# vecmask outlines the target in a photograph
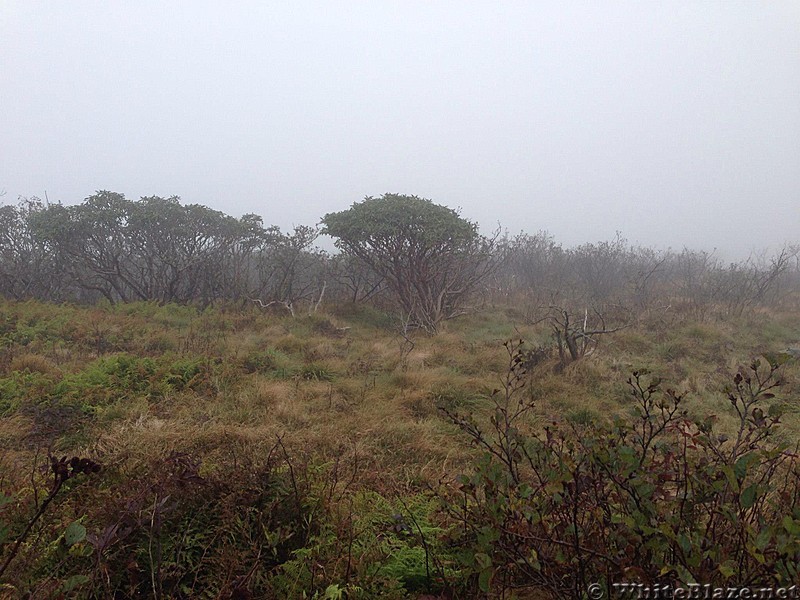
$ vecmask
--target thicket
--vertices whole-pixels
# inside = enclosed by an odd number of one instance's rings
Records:
[[[298,449],[291,455],[280,438],[260,456],[237,447],[225,448],[225,458],[207,465],[196,454],[177,452],[133,468],[98,464],[86,459],[48,458],[31,470],[30,487],[0,497],[0,592],[11,597],[59,598],[64,596],[94,598],[405,598],[408,593],[433,588],[431,553],[441,551],[441,528],[429,520],[434,508],[431,499],[420,496],[394,500],[352,486],[358,474],[358,457],[347,456],[326,462]],[[83,517],[70,521],[64,514],[86,511]]]
[[[483,454],[474,471],[459,477],[461,496],[444,506],[458,526],[453,529],[454,543],[463,550],[462,560],[472,573],[475,592],[538,588],[561,598],[585,598],[590,584],[600,584],[607,598],[615,597],[614,584],[631,582],[668,587],[698,583],[723,588],[790,587],[800,581],[800,463],[796,438],[781,435],[779,422],[787,405],[775,397],[781,383],[779,370],[788,355],[769,355],[737,370],[725,393],[737,424],[731,436],[716,429],[717,415],[690,418],[682,393],[663,386],[660,380],[645,371],[635,371],[627,381],[634,415],[607,423],[549,423],[539,431],[526,429],[525,417],[534,404],[523,391],[538,358],[519,342],[506,343],[510,361],[504,386],[491,395],[495,410],[489,427],[479,425],[470,417],[446,410],[448,417],[468,435]]]
[[[384,309],[395,309],[408,324],[435,330],[436,324],[426,322],[454,316],[483,303],[513,303],[533,321],[555,309],[566,310],[581,319],[620,321],[643,311],[684,310],[701,319],[720,313],[736,316],[760,306],[796,303],[800,277],[797,247],[784,247],[771,256],[755,254],[746,260],[729,264],[712,253],[687,249],[658,251],[628,244],[623,238],[565,248],[546,233],[507,235],[489,240],[477,235],[477,226],[447,209],[420,198],[387,194],[325,217],[332,232],[346,236],[340,240],[343,253],[332,256],[314,245],[320,230],[303,225],[286,234],[251,213],[238,219],[200,205],[182,204],[178,198],[145,197],[135,202],[118,193],[102,191],[73,206],[47,203],[35,198],[0,207],[0,294],[8,298],[80,303],[142,301],[191,303],[203,306],[223,302],[254,302],[294,314],[316,310],[324,302],[371,302]],[[453,230],[469,241],[456,245]],[[355,222],[344,229],[339,222],[346,217]]]

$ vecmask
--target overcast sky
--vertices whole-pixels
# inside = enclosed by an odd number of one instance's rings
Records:
[[[2,0],[0,4],[0,186],[7,204],[22,196],[38,196],[72,205],[102,188],[129,196],[174,195],[236,215],[255,211],[270,225],[315,224],[325,213],[344,209],[365,196],[390,192],[420,195],[457,209],[487,231],[499,224],[513,232],[547,230],[566,245],[613,238],[618,230],[630,241],[665,247],[718,248],[723,256],[741,257],[754,248],[800,241],[800,2],[677,2],[470,2],[460,1],[270,2],[42,2]]]

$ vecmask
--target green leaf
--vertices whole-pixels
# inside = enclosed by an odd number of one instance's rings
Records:
[[[771,367],[778,367],[786,363],[791,357],[790,353],[784,352],[770,352],[762,354],[767,361]]]
[[[772,418],[778,418],[782,416],[785,412],[784,407],[779,404],[774,404],[769,407],[768,411],[768,415]]]
[[[638,463],[638,456],[636,451],[634,448],[627,446],[623,446],[618,449],[618,454],[621,460],[625,463],[629,465],[633,465]]]
[[[738,479],[741,480],[745,478],[750,465],[759,460],[759,457],[754,453],[749,453],[740,457],[734,465],[734,471]]]
[[[726,465],[721,469],[727,480],[732,490],[738,493],[740,489],[738,481],[733,469],[730,466]]]
[[[490,567],[480,572],[478,582],[479,587],[482,592],[488,593],[490,589],[491,581],[493,574],[493,569]]]
[[[764,527],[758,534],[755,540],[755,547],[759,550],[764,550],[768,544],[772,537],[772,533],[769,527]]]
[[[76,521],[74,521],[66,528],[64,535],[64,541],[69,547],[84,540],[86,536],[86,529],[83,525]]]
[[[800,536],[800,522],[796,521],[790,516],[786,515],[783,519],[782,524],[785,530],[790,534],[794,536]]]
[[[752,507],[755,503],[757,496],[757,484],[750,484],[741,494],[740,498],[741,506],[746,509]]]
[[[487,554],[483,553],[476,553],[474,557],[475,563],[478,569],[483,570],[490,568],[492,563],[491,558]]]
[[[748,550],[751,556],[762,565],[766,564],[766,558],[763,554],[759,552],[752,546],[748,546]]]
[[[736,565],[733,561],[727,561],[719,565],[719,570],[725,579],[729,579],[731,577],[735,574],[737,570]]]
[[[73,575],[64,582],[59,590],[63,593],[68,593],[72,591],[77,587],[84,584],[90,582],[90,577],[83,575]]]
[[[655,490],[655,486],[649,482],[643,481],[635,486],[637,491],[643,499],[647,499],[651,497]]]
[[[673,566],[674,571],[675,570],[680,581],[687,583],[696,583],[696,581],[692,574],[682,565],[677,564]]]

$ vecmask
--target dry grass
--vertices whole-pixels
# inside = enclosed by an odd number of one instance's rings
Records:
[[[357,440],[383,472],[401,474],[414,465],[422,472],[436,471],[431,462],[465,454],[461,437],[437,410],[437,403],[480,416],[488,404],[485,399],[502,375],[507,361],[501,346],[504,337],[521,336],[537,342],[548,339],[547,325],[527,326],[514,322],[514,312],[494,311],[450,323],[438,337],[416,336],[413,350],[404,354],[402,340],[390,330],[359,322],[358,313],[295,319],[252,311],[221,313],[147,305],[100,309],[80,309],[29,303],[4,307],[28,327],[25,349],[14,354],[5,372],[34,373],[56,379],[82,370],[94,358],[122,351],[143,356],[196,356],[211,364],[210,391],[177,390],[152,397],[135,396],[93,410],[80,439],[116,440],[115,444],[156,454],[168,447],[203,445],[202,440],[231,430],[242,436],[285,436],[288,441],[316,449],[333,451],[340,440]],[[627,410],[625,380],[633,369],[648,367],[678,389],[689,392],[692,411],[725,411],[719,396],[729,374],[756,352],[778,349],[800,339],[800,320],[796,314],[760,314],[734,322],[681,322],[655,330],[645,326],[633,327],[606,338],[592,355],[559,371],[555,359],[539,365],[531,376],[530,397],[535,400],[539,417],[603,418]],[[25,419],[14,412],[1,419],[0,444],[7,451],[25,437]],[[797,365],[785,369],[789,382],[796,380]],[[791,413],[786,420],[796,425],[797,415]],[[240,364],[251,365],[244,372],[236,368]],[[37,326],[47,335],[36,336]]]
[[[0,382],[0,472],[22,486],[36,457],[52,449],[60,453],[91,456],[104,463],[120,482],[177,451],[201,458],[204,473],[243,463],[259,464],[280,437],[291,455],[312,456],[323,462],[346,461],[356,487],[390,498],[420,492],[469,469],[476,451],[439,408],[472,415],[485,426],[491,415],[490,393],[498,386],[509,361],[501,342],[511,337],[524,337],[533,346],[548,341],[547,325],[525,326],[515,321],[515,313],[497,310],[454,321],[437,337],[417,335],[409,353],[402,340],[370,312],[363,320],[357,310],[299,319],[250,311],[225,313],[145,304],[96,309],[7,303],[1,307],[19,323]],[[648,368],[677,390],[687,392],[689,410],[695,415],[719,414],[722,429],[734,426],[722,391],[730,373],[759,352],[777,351],[800,341],[800,314],[777,313],[726,322],[677,321],[668,327],[640,325],[607,337],[590,356],[560,369],[555,353],[533,369],[524,393],[536,406],[526,427],[535,428],[554,418],[587,424],[631,411],[626,381],[633,369]],[[66,401],[58,388],[62,379],[86,385],[86,394],[74,393],[70,401],[80,418],[75,428],[50,437],[32,436],[37,427],[35,405],[57,406]],[[152,368],[139,361],[128,371],[109,373],[103,385],[140,387],[109,402],[96,402],[89,374],[97,371],[97,358],[124,355],[152,360]],[[800,368],[796,361],[786,365],[784,397],[797,397]],[[800,414],[795,407],[785,418],[787,433],[796,437],[800,429]]]

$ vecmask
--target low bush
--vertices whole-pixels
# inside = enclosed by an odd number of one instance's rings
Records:
[[[793,585],[800,576],[800,465],[796,449],[780,441],[778,435],[783,404],[774,400],[774,393],[780,385],[779,368],[785,357],[771,355],[738,370],[725,393],[737,422],[734,431],[718,432],[714,415],[698,420],[689,419],[683,394],[662,387],[661,382],[644,371],[635,372],[628,382],[635,418],[618,418],[611,424],[584,418],[546,424],[540,433],[524,433],[523,424],[533,405],[521,392],[527,381],[522,343],[508,343],[509,371],[502,388],[493,396],[495,409],[489,430],[481,427],[472,418],[445,411],[483,452],[475,471],[459,477],[459,496],[445,496],[444,508],[457,523],[452,532],[454,543],[463,550],[462,562],[472,573],[471,588],[476,592],[527,587],[543,588],[560,598],[583,598],[589,582],[601,582],[610,598],[613,584],[633,581],[672,584],[704,583],[716,586]]]
[[[429,497],[415,496],[395,502],[373,492],[355,490],[359,457],[323,462],[302,452],[293,458],[280,439],[262,456],[239,449],[222,462],[204,464],[192,453],[174,451],[163,459],[137,464],[116,462],[91,481],[74,483],[70,475],[100,471],[90,460],[53,461],[56,477],[48,495],[45,478],[36,475],[33,488],[22,487],[0,494],[0,560],[12,597],[50,598],[71,591],[72,597],[103,598],[330,598],[407,598],[408,594],[440,590],[455,571],[439,559],[446,553],[440,541],[442,529],[433,522],[437,505]],[[337,589],[342,595],[330,596]]]

